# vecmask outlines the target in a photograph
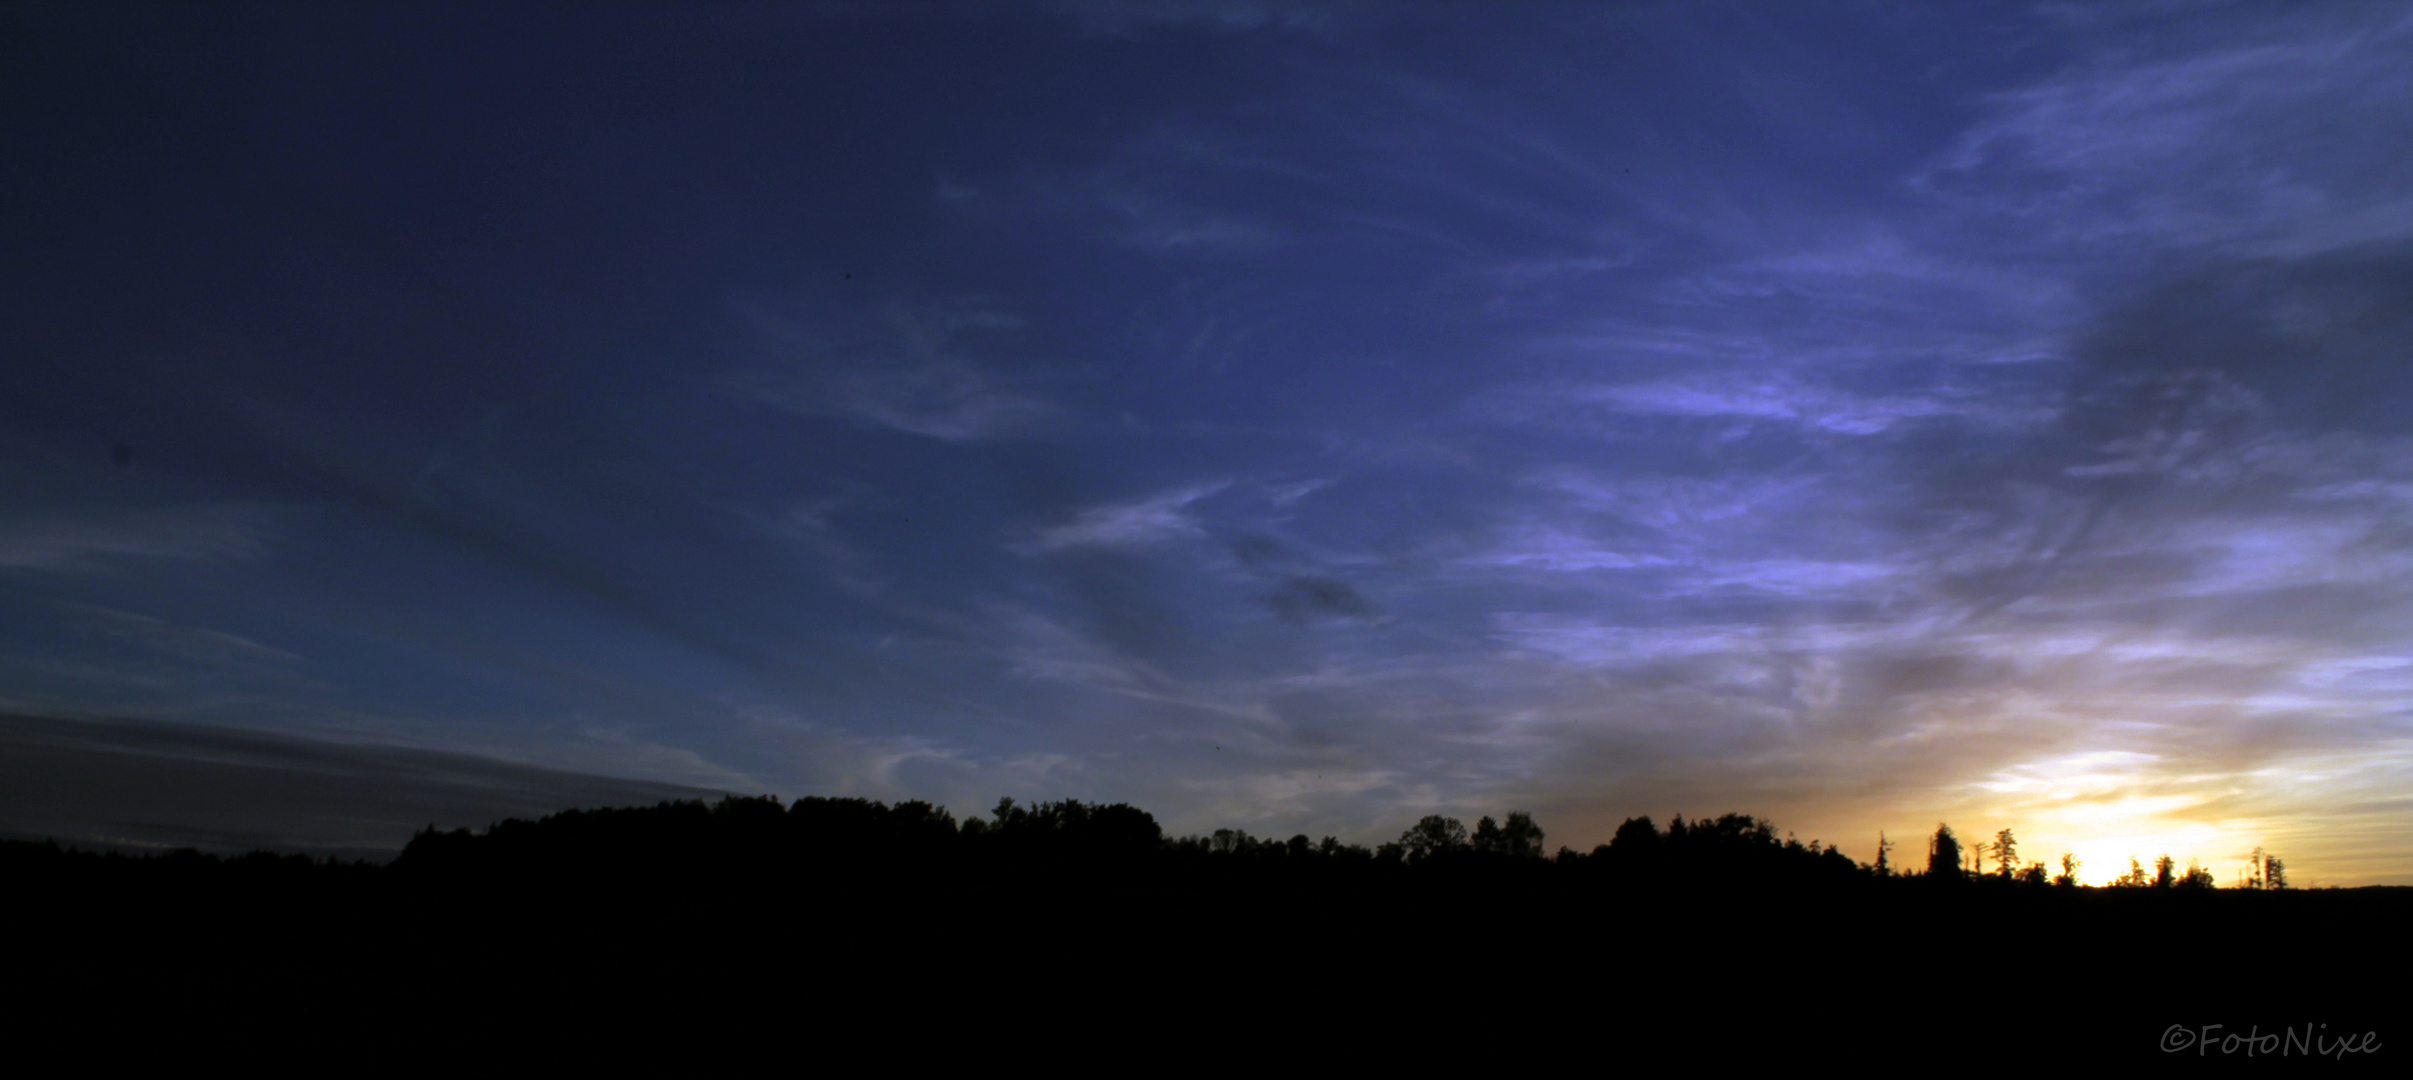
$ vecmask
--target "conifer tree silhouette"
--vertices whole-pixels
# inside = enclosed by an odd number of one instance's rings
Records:
[[[1960,880],[1963,875],[1962,851],[1959,842],[1947,824],[1940,823],[1930,840],[1927,870],[1927,877],[1932,880]]]

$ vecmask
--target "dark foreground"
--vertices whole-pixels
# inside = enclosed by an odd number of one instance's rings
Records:
[[[1047,803],[964,828],[927,807],[826,800],[728,800],[510,822],[480,835],[423,833],[392,865],[329,864],[296,857],[108,856],[34,844],[0,845],[16,986],[36,991],[18,1030],[99,1024],[131,1049],[146,1034],[385,1047],[392,1055],[521,1054],[539,1062],[669,1052],[696,1069],[776,1051],[798,1062],[1156,1072],[1197,1063],[1576,1063],[1587,1072],[1782,1061],[1812,1067],[2065,1069],[2114,1058],[2248,1068],[2318,1057],[2324,1068],[2384,1069],[2413,1048],[2401,987],[2413,890],[2084,889],[1879,874],[1735,816],[1559,857],[1458,848],[1408,853],[1246,839],[1165,841],[1147,815],[1126,808]]]

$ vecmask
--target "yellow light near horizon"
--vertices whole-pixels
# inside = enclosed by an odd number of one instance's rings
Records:
[[[2250,851],[2257,828],[2156,820],[2150,816],[2124,819],[2090,816],[2083,822],[2040,822],[2026,830],[2012,826],[2019,840],[2021,863],[2044,862],[2050,874],[2059,874],[2061,854],[2073,853],[2081,863],[2078,875],[2081,884],[2099,886],[2108,884],[2129,872],[2131,857],[2151,877],[2156,859],[2167,853],[2182,874],[2190,859],[2213,872],[2221,885],[2231,884],[2235,871],[2244,867],[2247,860],[2237,850],[2240,844]],[[1990,833],[1979,842],[1992,840]]]
[[[2191,859],[2213,872],[2220,885],[2230,885],[2246,864],[2245,856],[2268,831],[2262,821],[2246,819],[2212,822],[2193,817],[2214,793],[2125,794],[2167,788],[2172,778],[2155,770],[2153,756],[2120,752],[2092,752],[2057,756],[2006,769],[1979,786],[1989,794],[1970,821],[2001,821],[2015,830],[2021,863],[2043,862],[2051,875],[2060,873],[2060,857],[2065,851],[2078,857],[2080,884],[2104,886],[2128,873],[2132,857],[2150,878],[2158,857],[2169,854],[2181,874]],[[1964,846],[1990,843],[1993,827],[1961,836]]]

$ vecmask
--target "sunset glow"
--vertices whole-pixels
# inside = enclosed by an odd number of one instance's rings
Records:
[[[1556,847],[1590,851],[1629,817],[1750,813],[1862,859],[1917,866],[1939,821],[1974,845],[2012,829],[2023,863],[2074,853],[2095,885],[2166,853],[2230,883],[2259,846],[2303,885],[2413,884],[2413,17],[2402,4],[1045,3],[491,5],[11,6],[0,83],[0,191],[10,209],[0,348],[0,767],[0,833],[390,854],[428,821],[706,792],[930,800],[968,818],[1007,796],[1142,805],[1174,836],[1223,828],[1381,844],[1422,818],[1531,812]]]

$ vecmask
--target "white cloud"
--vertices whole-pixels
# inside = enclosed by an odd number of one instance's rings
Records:
[[[1907,421],[1955,414],[1958,410],[1945,402],[1911,396],[1863,396],[1788,380],[1747,377],[1734,380],[1693,380],[1569,389],[1570,399],[1605,404],[1618,411],[1642,415],[1713,417],[1792,422],[1837,433],[1860,435],[1878,434]]]
[[[1771,525],[1814,505],[1833,509],[1844,504],[1831,490],[1833,478],[1739,474],[1705,477],[1628,474],[1563,466],[1543,470],[1530,479],[1530,485],[1563,498],[1566,510],[1583,513],[1608,513],[1628,522],[1679,537],[1691,535],[1745,538],[1752,521]]]
[[[1287,509],[1294,506],[1307,496],[1330,485],[1332,481],[1325,479],[1315,479],[1284,484],[1270,485],[1264,489],[1267,499],[1277,507]]]
[[[1004,388],[996,377],[962,361],[938,360],[919,366],[892,370],[851,372],[830,380],[838,408],[885,426],[946,441],[974,441],[1002,438],[1032,432],[1059,415],[1057,406],[1037,396]]]
[[[1094,506],[1080,511],[1070,521],[1040,530],[1034,542],[1019,546],[1026,551],[1053,551],[1074,548],[1138,548],[1200,532],[1188,506],[1228,487],[1227,482],[1217,482],[1179,488],[1135,501]]]
[[[2106,49],[2095,60],[1991,101],[1995,112],[1913,182],[1915,188],[1946,200],[2021,218],[2036,239],[2053,243],[2131,239],[2298,254],[2413,234],[2413,200],[2395,180],[2413,109],[2413,70],[2404,50],[2413,21],[2396,8],[2370,8],[2389,21],[2347,25],[2318,17],[2261,19],[2226,46],[2139,61],[2134,50]]]
[[[1675,560],[1661,554],[1610,545],[1563,529],[1547,526],[1530,526],[1512,531],[1495,545],[1471,557],[1469,562],[1480,565],[1559,571],[1616,570],[1674,566]]]

